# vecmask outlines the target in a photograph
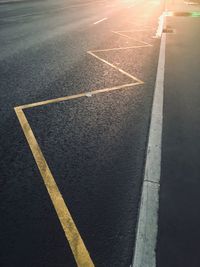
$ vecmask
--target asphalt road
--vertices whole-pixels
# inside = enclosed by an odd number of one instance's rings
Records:
[[[65,1],[0,1],[0,126],[0,218],[0,267],[46,267],[75,266],[80,247],[76,246],[73,255],[69,235],[65,236],[60,220],[62,216],[56,213],[56,205],[50,197],[55,196],[55,189],[49,182],[48,169],[46,165],[42,175],[38,167],[46,161],[61,194],[94,265],[101,267],[129,267],[132,260],[138,211],[142,182],[150,116],[156,73],[160,40],[154,38],[158,22],[158,18],[163,10],[162,2],[157,1]],[[28,106],[23,110],[30,127],[25,124],[21,127],[13,107],[73,95],[77,95],[72,99],[68,98],[37,104],[33,107]],[[41,150],[45,159],[38,158],[38,146]],[[33,145],[32,131],[38,143]],[[72,235],[72,245],[77,237]],[[33,158],[35,150],[37,155]]]

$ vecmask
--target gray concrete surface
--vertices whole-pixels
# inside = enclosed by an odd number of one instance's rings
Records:
[[[199,74],[200,64],[200,17],[195,17],[174,16],[167,18],[166,25],[170,26],[176,33],[167,35],[166,60],[164,110],[163,139],[162,146],[161,187],[160,192],[159,231],[157,247],[157,267],[195,267],[200,266],[199,245],[200,232],[199,228],[200,222],[200,208],[199,203],[200,189],[200,166],[199,162],[200,152],[199,140],[200,136],[200,94],[200,78]],[[169,11],[185,11],[190,12],[200,10],[200,7],[187,6],[180,2],[177,6],[170,5]]]

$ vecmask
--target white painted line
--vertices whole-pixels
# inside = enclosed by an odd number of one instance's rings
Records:
[[[158,38],[160,38],[162,35],[164,24],[165,12],[163,12],[163,14],[159,17],[159,21],[158,26],[155,37]]]
[[[104,21],[108,19],[109,18],[104,18],[100,20],[93,23],[94,25],[95,23],[95,25]]]
[[[161,152],[162,134],[163,112],[164,77],[165,57],[166,33],[162,34],[159,58],[155,88],[152,110],[151,121],[150,126],[148,143],[146,160],[144,178],[139,214],[137,229],[135,248],[133,262],[133,267],[156,267],[156,251],[155,253],[156,246],[158,223],[159,192],[160,183],[161,161]]]

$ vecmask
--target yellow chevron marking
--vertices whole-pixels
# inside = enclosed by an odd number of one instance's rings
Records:
[[[117,34],[132,40],[136,41],[141,44],[130,47],[120,47],[108,49],[94,50],[88,51],[87,53],[92,56],[111,67],[118,71],[132,80],[130,83],[96,90],[95,89],[91,91],[77,94],[33,103],[19,106],[14,108],[15,111],[23,131],[33,155],[34,158],[40,172],[49,195],[52,202],[56,211],[58,217],[75,259],[78,267],[94,267],[94,264],[84,243],[78,230],[67,206],[60,192],[55,180],[47,163],[36,139],[29,123],[23,110],[26,109],[38,106],[46,105],[79,98],[84,97],[88,95],[95,95],[112,91],[116,90],[127,89],[137,85],[143,84],[144,82],[136,77],[125,71],[99,56],[97,52],[105,52],[122,50],[129,49],[133,49],[149,47],[152,45],[135,39],[127,35],[127,31],[114,31],[113,34]]]

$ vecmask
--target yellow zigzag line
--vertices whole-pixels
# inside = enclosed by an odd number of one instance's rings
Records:
[[[32,130],[23,110],[28,108],[55,103],[72,99],[76,99],[82,97],[89,95],[87,94],[93,95],[125,88],[141,84],[144,82],[137,78],[97,55],[98,52],[114,51],[128,49],[132,49],[152,46],[144,41],[139,41],[142,45],[136,46],[107,49],[88,51],[87,53],[104,63],[117,70],[124,75],[132,79],[131,83],[92,91],[90,92],[77,94],[39,102],[20,106],[14,108],[15,111],[23,131],[31,150],[49,195],[61,224],[67,240],[68,240],[71,249],[77,264],[80,267],[94,267],[94,264],[84,243],[78,230],[58,187],[49,167]],[[122,31],[116,31],[112,33],[138,41],[133,38],[127,35]]]
[[[141,45],[130,46],[124,47],[120,47],[105,49],[93,50],[87,51],[87,53],[96,58],[102,62],[117,70],[121,73],[132,79],[133,81],[132,83],[126,84],[121,85],[107,88],[99,89],[87,92],[80,93],[75,95],[67,96],[53,99],[42,101],[29,104],[22,105],[17,108],[19,108],[23,109],[30,108],[38,106],[50,104],[59,102],[78,98],[86,96],[89,94],[91,95],[95,95],[99,93],[102,93],[116,90],[121,89],[135,85],[139,85],[144,83],[143,81],[137,78],[120,68],[99,56],[98,57],[98,52],[105,52],[121,50],[135,49],[139,48],[152,47],[152,45],[146,42],[141,41],[124,34],[126,32],[134,32],[143,31],[141,30],[132,31],[130,30],[128,31],[113,31],[113,33],[141,43]]]
[[[108,61],[107,61],[98,55],[97,54],[97,53],[102,52],[116,51],[120,50],[124,50],[140,48],[151,47],[152,45],[146,42],[139,40],[139,41],[136,39],[127,35],[127,34],[124,33],[131,32],[135,32],[133,31],[112,31],[112,33],[117,34],[121,36],[135,41],[141,43],[141,45],[130,46],[126,47],[119,47],[113,48],[103,49],[88,51],[87,53],[91,55],[104,63],[117,70],[121,73],[125,75],[133,80],[133,83],[131,83],[124,85],[120,85],[123,86],[122,88],[129,87],[135,85],[143,84],[144,82],[127,72],[113,64]],[[120,89],[120,86],[119,87],[116,89]],[[91,93],[92,95],[92,92]]]

